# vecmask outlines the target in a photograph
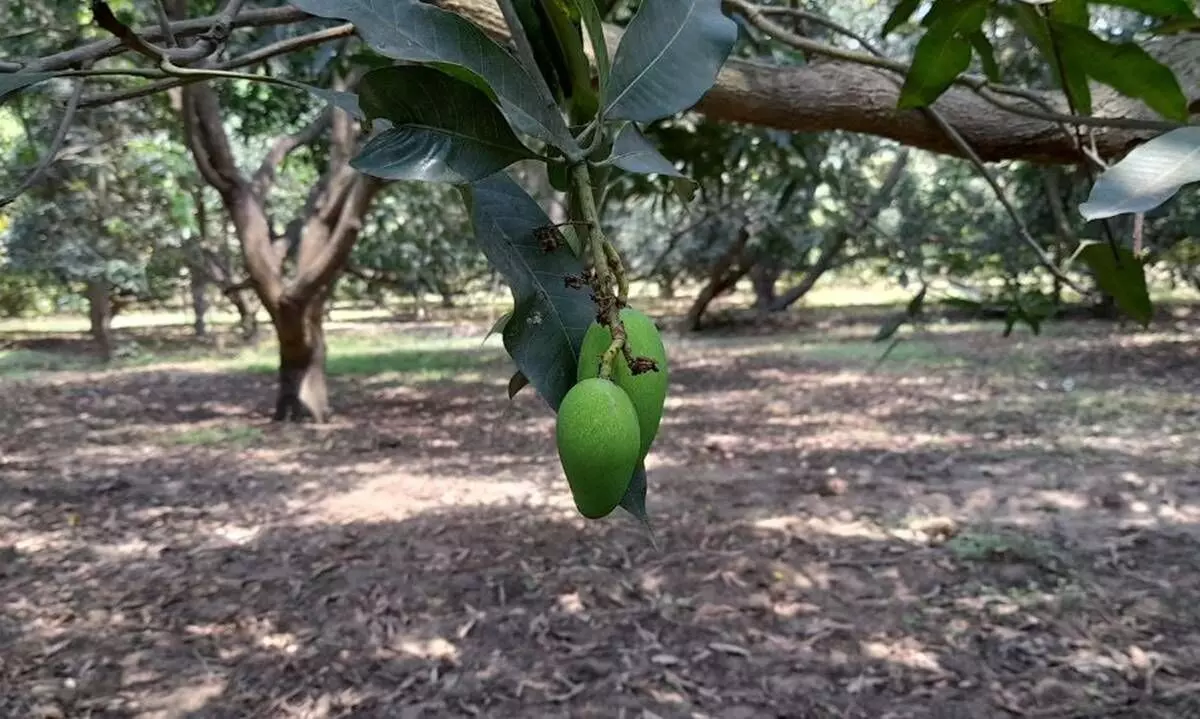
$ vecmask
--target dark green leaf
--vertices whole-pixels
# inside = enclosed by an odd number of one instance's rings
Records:
[[[1144,326],[1148,325],[1153,315],[1153,308],[1148,292],[1143,265],[1128,248],[1119,245],[1115,248],[1107,243],[1089,241],[1081,244],[1077,254],[1091,269],[1100,287],[1113,297],[1119,307]]]
[[[995,58],[994,48],[986,35],[981,29],[968,35],[968,39],[974,49],[975,54],[979,57],[986,76],[990,81],[999,83],[1002,79],[1000,69]]]
[[[1048,5],[1050,18],[1055,21],[1085,28],[1088,26],[1090,17],[1087,0],[1056,0]]]
[[[1052,39],[1046,23],[1035,7],[1022,3],[1017,3],[1015,7],[1015,19],[1023,31],[1038,49],[1043,58],[1050,66],[1054,80],[1060,86],[1070,99],[1077,113],[1085,115],[1091,114],[1091,93],[1085,69],[1074,62],[1067,62],[1063,66],[1059,61],[1059,53],[1056,49],[1056,40]]]
[[[292,0],[292,4],[308,13],[321,17],[342,19],[353,23],[360,36],[378,52],[398,60],[451,65],[467,69],[486,82],[494,93],[503,111],[517,129],[557,147],[569,154],[578,154],[580,149],[568,130],[564,119],[545,87],[531,76],[514,57],[493,41],[477,26],[459,15],[416,0]]]
[[[643,462],[638,466],[622,499],[619,506],[649,528],[649,521],[646,504],[648,485],[648,476]]]
[[[503,332],[504,329],[512,315],[512,311],[510,310],[499,317],[494,323],[484,337],[481,344],[486,343],[487,340],[494,334]]]
[[[675,177],[684,176],[638,129],[632,122],[624,126],[613,142],[612,154],[606,161],[626,171],[641,174],[657,174]]]
[[[18,73],[12,73],[0,74],[0,101],[9,95],[27,87],[50,79],[58,75],[52,72],[38,73],[32,73],[20,72]]]
[[[519,369],[548,404],[556,411],[562,398],[575,383],[579,350],[583,336],[594,319],[596,308],[586,288],[576,289],[565,287],[565,277],[582,273],[583,265],[567,246],[547,253],[535,237],[538,230],[552,224],[537,202],[503,172],[464,187],[463,192],[469,208],[477,242],[490,262],[507,280],[514,298],[513,314],[502,333],[505,347]]]
[[[389,67],[371,71],[364,76],[359,89],[359,102],[368,117],[387,119],[393,126],[370,139],[351,165],[361,172],[384,179],[460,183],[475,181],[496,173],[514,162],[535,156],[519,140],[500,111],[483,91],[430,67],[411,65]]]
[[[518,371],[510,378],[507,389],[508,397],[511,400],[525,387],[529,384],[528,378],[522,372]]]
[[[972,49],[968,38],[971,33],[978,31],[986,17],[988,6],[986,0],[970,0],[956,6],[933,23],[918,43],[912,64],[905,78],[898,102],[899,109],[921,108],[931,104],[952,85],[954,80],[969,67]]]
[[[582,15],[582,20],[586,29],[595,55],[598,75],[598,84],[600,96],[604,97],[608,87],[611,68],[611,63],[603,28],[603,19],[597,8],[594,0],[576,0]]]
[[[922,285],[920,290],[909,302],[906,308],[906,316],[910,318],[916,318],[922,311],[927,293],[927,285]]]
[[[900,0],[895,7],[885,23],[881,32],[881,37],[886,37],[893,32],[899,27],[908,21],[920,5],[921,0]]]
[[[692,108],[714,84],[718,72],[732,50],[737,37],[737,24],[721,13],[720,0],[644,0],[625,31],[614,58],[607,95],[603,99],[606,116],[615,119],[651,122]]]
[[[881,325],[873,339],[874,342],[880,342],[892,338],[900,328],[910,320],[910,315],[903,313],[897,313],[884,321]]]
[[[1108,85],[1124,95],[1141,100],[1165,117],[1183,122],[1188,119],[1188,101],[1174,73],[1167,67],[1156,60],[1137,44],[1110,42],[1094,35],[1085,28],[1059,23],[1052,23],[1052,30],[1060,44],[1063,55],[1068,65],[1074,64],[1098,81]]]

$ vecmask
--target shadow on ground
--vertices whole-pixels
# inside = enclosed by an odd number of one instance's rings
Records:
[[[505,398],[506,366],[492,355],[453,350],[348,354],[334,388],[339,415],[327,426],[269,424],[270,374],[156,370],[51,374],[5,384],[0,405],[0,716],[209,717],[797,717],[1186,716],[1199,711],[1200,593],[1200,418],[1183,396],[1198,382],[1194,340],[1141,337],[1154,382],[1118,382],[1138,367],[1127,336],[1086,334],[1032,346],[967,335],[945,340],[955,366],[924,361],[921,351],[885,373],[870,374],[871,356],[804,352],[805,343],[680,343],[668,416],[650,465],[656,547],[628,516],[587,523],[574,517],[553,455],[552,418],[532,393]],[[1084,342],[1111,359],[1097,365],[1078,352]]]

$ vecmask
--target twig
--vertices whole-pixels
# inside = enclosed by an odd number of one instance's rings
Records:
[[[162,0],[154,0],[154,5],[161,32],[168,47],[176,47],[178,44],[171,26],[171,21],[164,4]]]
[[[66,138],[80,104],[84,82],[80,79],[76,84],[69,99],[58,127],[49,147],[37,165],[24,179],[13,192],[0,198],[0,209],[10,204],[25,191],[37,183],[53,163]]]
[[[308,47],[352,36],[355,32],[354,26],[348,23],[323,30],[292,38],[285,39],[213,66],[213,70],[230,70],[256,64],[277,56]],[[174,78],[148,83],[136,88],[98,95],[86,98],[81,103],[81,107],[87,108],[116,103],[147,96],[175,87],[199,81],[199,78],[174,77]]]

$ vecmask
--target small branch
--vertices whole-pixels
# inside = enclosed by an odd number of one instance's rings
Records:
[[[168,47],[176,47],[178,44],[171,26],[171,21],[164,4],[162,0],[154,0],[154,5],[161,32]]]
[[[38,164],[24,179],[13,192],[0,198],[0,209],[10,204],[24,192],[37,183],[53,163],[64,143],[79,106],[84,82],[80,79],[77,83],[68,101],[61,120],[49,147]]]
[[[212,66],[212,70],[231,70],[257,64],[277,56],[308,47],[352,36],[356,33],[354,26],[348,23],[319,31],[280,41]],[[136,88],[98,95],[86,98],[81,103],[81,107],[86,108],[118,103],[151,95],[176,87],[200,81],[200,78],[173,77],[169,79],[148,83]]]

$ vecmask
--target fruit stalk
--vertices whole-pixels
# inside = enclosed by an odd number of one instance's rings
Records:
[[[576,198],[583,222],[587,226],[588,234],[587,239],[593,266],[593,288],[598,309],[597,321],[612,331],[612,343],[602,357],[599,376],[606,378],[611,376],[613,360],[620,354],[625,343],[626,333],[620,317],[620,310],[628,291],[628,285],[618,253],[605,237],[601,228],[588,166],[585,161],[571,166],[572,191]],[[613,295],[614,283],[619,294]]]

